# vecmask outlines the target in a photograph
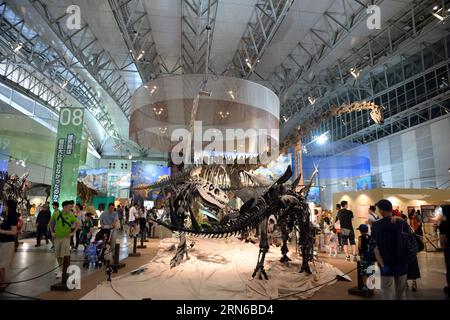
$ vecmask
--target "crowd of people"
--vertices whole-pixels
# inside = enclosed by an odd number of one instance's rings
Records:
[[[326,216],[319,220],[319,212],[315,209],[313,223],[323,233],[326,245],[329,246],[329,255],[335,257],[342,251],[347,261],[358,262],[358,271],[366,284],[369,267],[378,264],[381,274],[381,290],[384,299],[405,299],[409,279],[413,291],[418,290],[417,281],[421,276],[417,254],[420,249],[420,241],[423,247],[423,224],[420,212],[412,210],[406,215],[394,209],[391,202],[387,200],[380,200],[377,204],[369,207],[366,221],[358,226],[359,236],[356,240],[354,225],[354,214],[349,208],[347,200],[336,205],[336,213],[333,218]],[[42,205],[35,211],[36,219],[36,247],[40,246],[44,239],[47,245],[51,242],[58,265],[62,267],[64,257],[77,250],[80,245],[86,248],[91,241],[106,238],[113,245],[117,239],[117,231],[124,231],[132,238],[142,234],[150,236],[151,228],[148,218],[156,219],[156,210],[142,207],[136,203],[129,207],[109,203],[106,209],[104,205],[99,206],[99,212],[89,212],[84,206],[68,199],[60,204],[56,202],[52,203],[53,213],[47,204]],[[6,271],[13,258],[17,239],[19,219],[15,200],[8,200],[5,204],[5,209],[0,227],[0,291],[5,289]],[[447,295],[450,282],[450,222],[450,205],[442,206],[443,218],[439,226],[440,244],[444,254],[447,273],[447,285],[445,289]],[[410,244],[411,239],[417,243],[416,252]],[[56,273],[57,279],[63,275],[60,268]]]
[[[358,262],[359,266],[358,272],[363,278],[363,283],[366,283],[371,271],[369,267],[375,264],[379,265],[381,276],[381,289],[384,299],[405,299],[406,290],[410,288],[413,292],[418,290],[417,280],[421,277],[419,262],[417,258],[417,253],[424,249],[423,219],[420,210],[413,209],[406,215],[398,210],[394,209],[390,201],[384,199],[368,208],[367,220],[356,228],[360,234],[356,242],[354,223],[354,214],[348,207],[348,201],[343,201],[336,205],[336,212],[333,219],[328,216],[321,218],[315,217],[315,225],[324,236],[329,256],[336,257],[339,251],[343,252],[346,260]],[[450,205],[442,205],[443,218],[439,225],[440,245],[444,253],[447,272],[447,286],[444,291],[448,294],[450,268],[449,229],[449,222]],[[408,241],[417,243],[416,252],[408,252],[414,250],[410,244],[408,248]],[[319,210],[315,210],[314,215],[318,216]]]
[[[150,236],[152,223],[147,219],[151,217],[156,218],[156,210],[150,210],[135,204],[129,208],[120,205],[116,207],[114,203],[109,203],[105,211],[104,204],[99,205],[99,210],[88,210],[85,205],[76,203],[72,200],[63,201],[61,205],[57,202],[53,202],[51,211],[48,203],[30,207],[35,217],[36,235],[36,242],[35,247],[40,247],[45,239],[46,246],[50,244],[59,266],[58,270],[55,272],[56,278],[61,278],[63,261],[65,256],[70,256],[71,252],[78,252],[80,245],[84,250],[92,241],[96,241],[106,238],[111,246],[111,254],[114,255],[114,245],[117,241],[118,231],[123,231],[133,238],[141,234],[145,237]],[[6,272],[14,256],[18,236],[19,214],[17,208],[17,202],[9,199],[5,204],[2,222],[0,226],[0,292],[6,289]]]

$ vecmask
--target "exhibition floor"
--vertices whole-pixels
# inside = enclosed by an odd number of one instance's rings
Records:
[[[49,291],[49,287],[56,282],[53,272],[33,281],[10,285],[7,290],[14,293],[45,299],[67,300],[80,299],[91,294],[97,286],[107,279],[104,270],[90,270],[82,269],[82,289],[69,292],[61,292]],[[34,239],[26,239],[20,247],[14,259],[11,278],[12,282],[34,277],[52,269],[55,265],[52,253],[46,246],[34,249]],[[419,262],[421,269],[422,277],[418,282],[419,290],[415,292],[407,291],[408,300],[421,299],[445,299],[442,290],[445,277],[445,270],[443,257],[441,253],[419,253]],[[113,278],[120,277],[125,278],[129,272],[146,264],[157,255],[160,244],[160,239],[150,239],[146,249],[140,249],[141,257],[126,258],[130,243],[126,237],[121,237],[121,251],[120,256],[126,264],[126,268],[120,269],[118,274],[113,274]],[[356,285],[356,272],[354,271],[349,274],[353,282],[338,281],[315,292],[311,299],[316,300],[352,300],[365,299],[349,295],[346,291]],[[321,262],[328,263],[346,273],[355,267],[355,263],[345,261],[342,256],[335,258],[331,258],[321,253],[319,257]],[[72,260],[80,261],[83,257],[81,249],[78,253],[72,254]],[[13,298],[8,293],[0,295],[0,299]],[[381,295],[377,291],[371,299],[380,299]],[[279,248],[273,248],[274,257],[279,255]],[[81,265],[79,261],[73,263]],[[268,268],[270,277],[270,269]]]

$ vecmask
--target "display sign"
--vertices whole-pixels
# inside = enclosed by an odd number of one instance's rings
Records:
[[[52,192],[52,202],[56,201],[61,202],[67,200],[75,200],[77,195],[77,182],[80,160],[82,135],[84,112],[83,108],[61,108],[60,113],[56,143],[55,159],[53,169]]]

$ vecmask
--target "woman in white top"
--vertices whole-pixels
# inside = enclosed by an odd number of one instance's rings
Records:
[[[366,224],[368,225],[368,233],[370,236],[371,232],[371,228],[374,222],[376,222],[379,218],[377,214],[376,213],[376,207],[374,206],[370,206],[368,212],[368,216]]]

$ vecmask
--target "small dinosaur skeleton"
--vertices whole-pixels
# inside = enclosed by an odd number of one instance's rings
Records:
[[[340,116],[343,114],[357,111],[370,110],[370,116],[376,124],[384,124],[384,119],[382,107],[377,105],[370,101],[362,101],[360,102],[354,102],[350,104],[344,104],[339,106],[335,106],[325,111],[320,113],[317,117],[313,118],[308,121],[303,123],[296,131],[288,135],[285,139],[280,145],[280,152],[287,153],[288,146],[294,145],[299,142],[307,133],[316,128],[322,123],[326,120],[332,118]]]
[[[9,175],[6,171],[0,171],[0,189],[3,203],[10,199],[17,201],[17,209],[21,212],[26,211],[29,201],[27,194],[27,190],[29,187],[29,181],[27,180],[28,172],[19,177],[18,175],[14,174]]]

